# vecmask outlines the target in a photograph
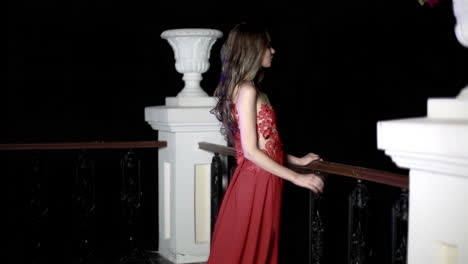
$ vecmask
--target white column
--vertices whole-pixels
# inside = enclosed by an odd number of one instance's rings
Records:
[[[216,100],[205,92],[200,85],[201,75],[209,69],[210,50],[216,39],[222,36],[222,32],[214,29],[194,29],[186,28],[167,30],[162,33],[161,37],[167,40],[173,49],[175,57],[175,65],[177,72],[182,73],[185,85],[177,97],[166,97],[166,106],[153,106],[145,108],[145,119],[158,133],[158,139],[167,142],[167,147],[159,149],[158,158],[159,236],[159,254],[174,263],[188,263],[203,262],[208,259],[210,247],[210,166],[213,153],[198,149],[198,143],[203,141],[223,145],[227,145],[220,131],[220,123],[210,111],[216,105]]]
[[[164,257],[175,263],[189,263],[206,261],[209,255],[210,243],[210,183],[209,170],[213,153],[198,149],[198,143],[204,141],[223,145],[227,145],[220,131],[220,122],[208,111],[213,107],[180,107],[154,106],[145,108],[145,119],[158,133],[158,139],[167,142],[167,147],[159,149],[158,155],[159,211],[159,253]]]
[[[410,169],[408,255],[408,264],[457,264],[468,263],[468,100],[460,93],[459,98],[436,98],[428,100],[428,113],[427,117],[404,119],[378,122],[378,148],[385,151],[399,167]]]

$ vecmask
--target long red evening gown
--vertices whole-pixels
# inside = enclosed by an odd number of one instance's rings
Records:
[[[226,192],[218,215],[213,234],[210,254],[208,264],[276,264],[278,260],[278,249],[281,199],[283,180],[259,167],[244,157],[240,140],[240,131],[234,135],[237,160],[237,165],[231,181]],[[284,164],[284,155],[276,124],[276,118],[274,110],[266,104],[261,104],[260,108],[257,113],[257,130],[259,145],[263,152],[280,164]],[[238,122],[236,109],[233,104],[234,113]]]

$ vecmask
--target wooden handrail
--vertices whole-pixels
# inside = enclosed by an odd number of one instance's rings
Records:
[[[236,156],[236,152],[234,148],[232,147],[223,146],[221,145],[204,142],[199,142],[199,148],[205,150],[212,152],[230,156]]]
[[[47,143],[30,143],[8,144],[0,144],[0,150],[62,150],[85,149],[120,149],[159,148],[167,146],[167,142],[163,141],[116,141],[112,142],[69,142]]]
[[[297,171],[316,171],[359,179],[391,186],[408,189],[409,185],[409,179],[407,175],[399,174],[390,172],[367,168],[323,161],[315,161],[304,167],[301,166],[289,165],[289,167]],[[199,142],[199,148],[205,150],[226,155],[233,156],[237,155],[234,148],[205,142]]]

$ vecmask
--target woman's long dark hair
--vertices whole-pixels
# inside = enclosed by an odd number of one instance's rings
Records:
[[[211,111],[222,124],[221,131],[230,145],[234,144],[233,137],[238,128],[234,117],[232,113],[233,93],[236,87],[244,83],[252,83],[259,88],[259,84],[263,77],[262,62],[265,52],[270,46],[270,37],[266,28],[259,25],[242,23],[235,26],[230,32],[226,40],[221,49],[221,60],[222,66],[220,80],[214,94],[217,99],[217,104]]]

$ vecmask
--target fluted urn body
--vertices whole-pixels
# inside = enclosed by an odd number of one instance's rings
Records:
[[[161,37],[167,40],[174,51],[175,61],[175,67],[178,72],[183,74],[183,78],[185,85],[181,91],[177,95],[177,103],[184,102],[195,102],[195,100],[202,101],[204,97],[209,97],[199,84],[202,79],[202,74],[206,72],[210,66],[209,60],[211,48],[218,38],[222,37],[222,32],[214,29],[188,28],[183,28],[181,29],[173,29],[162,32]]]

